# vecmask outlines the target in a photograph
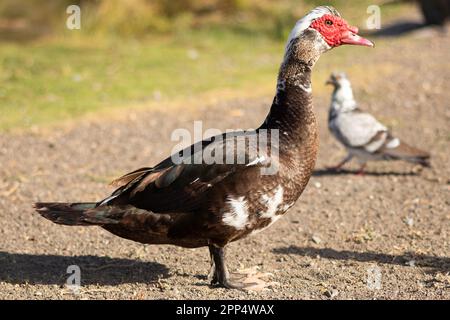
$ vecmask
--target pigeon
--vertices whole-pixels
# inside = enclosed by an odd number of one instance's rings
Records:
[[[252,289],[257,278],[253,273],[250,280],[242,274],[228,272],[225,260],[225,249],[228,244],[264,230],[276,221],[292,207],[305,188],[314,169],[318,146],[317,124],[312,103],[311,75],[313,67],[321,54],[344,44],[374,47],[370,41],[359,36],[357,28],[349,25],[333,7],[321,6],[313,10],[297,22],[289,37],[279,72],[276,93],[268,116],[256,130],[227,133],[203,140],[167,158],[155,166],[138,169],[115,180],[116,190],[109,197],[94,203],[36,203],[35,208],[40,215],[58,224],[77,226],[99,226],[120,237],[148,244],[167,244],[190,248],[208,247],[211,258],[211,285],[233,289]],[[264,148],[250,141],[264,141],[269,147]],[[243,137],[248,143],[238,143]],[[208,157],[204,155],[214,155],[215,161]]]
[[[345,164],[355,157],[361,165],[359,172],[362,175],[368,161],[385,160],[402,160],[421,165],[425,167],[430,167],[430,154],[407,144],[392,134],[389,129],[370,114],[360,109],[354,98],[351,84],[345,73],[337,73],[331,75],[327,83],[334,87],[328,119],[328,126],[330,131],[334,136],[348,151],[348,155],[336,166],[331,169],[339,170]]]

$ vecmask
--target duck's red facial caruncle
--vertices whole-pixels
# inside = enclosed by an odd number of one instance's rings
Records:
[[[310,27],[318,31],[322,36],[325,41],[332,47],[336,47],[345,44],[366,46],[373,47],[374,45],[372,42],[358,35],[358,28],[351,26],[343,19],[339,17],[330,14],[326,14],[321,17],[313,22]]]

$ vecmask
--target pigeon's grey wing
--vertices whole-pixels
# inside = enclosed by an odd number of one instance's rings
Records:
[[[343,113],[337,116],[330,124],[330,128],[336,136],[345,146],[353,148],[363,148],[370,152],[376,151],[385,141],[388,134],[387,128],[373,117],[373,116],[367,113],[359,112],[353,112],[349,113]]]

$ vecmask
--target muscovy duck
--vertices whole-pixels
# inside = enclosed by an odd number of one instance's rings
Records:
[[[328,125],[331,132],[340,143],[344,145],[349,154],[336,166],[332,168],[338,170],[355,156],[361,165],[359,173],[363,175],[365,166],[368,161],[382,160],[403,160],[421,165],[426,167],[430,166],[430,154],[426,152],[410,146],[394,136],[386,127],[370,114],[361,110],[356,102],[354,98],[351,84],[345,73],[337,73],[331,75],[327,83],[334,87],[331,104],[329,112]]]
[[[121,237],[148,244],[170,244],[189,248],[209,246],[212,265],[212,284],[228,288],[242,289],[251,287],[253,283],[233,277],[227,270],[225,263],[225,246],[230,243],[266,228],[283,215],[297,200],[306,186],[314,168],[318,146],[317,126],[312,104],[311,75],[312,69],[322,53],[344,44],[368,46],[374,46],[370,41],[358,36],[358,29],[349,25],[333,7],[320,6],[314,9],[297,23],[289,37],[280,69],[276,94],[268,116],[260,127],[253,131],[222,135],[197,143],[166,159],[154,167],[138,169],[116,180],[117,190],[105,199],[96,203],[36,203],[35,207],[39,214],[56,223],[67,225],[99,226]],[[212,163],[202,160],[201,154],[218,155],[220,160],[227,159],[232,152],[245,161],[217,161]],[[240,138],[265,140],[269,146],[261,149],[254,143],[245,143],[243,148],[238,148]]]

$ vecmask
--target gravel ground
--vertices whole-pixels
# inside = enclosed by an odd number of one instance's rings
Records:
[[[380,70],[369,83],[354,83],[355,93],[363,108],[372,112],[392,127],[395,133],[409,142],[430,151],[433,156],[433,169],[421,171],[412,165],[399,162],[370,163],[366,176],[355,176],[356,164],[340,174],[330,174],[325,167],[336,163],[346,154],[325,127],[330,92],[315,95],[315,103],[321,129],[321,147],[316,171],[303,195],[286,216],[265,232],[229,245],[228,264],[232,270],[256,266],[263,271],[274,273],[271,279],[279,284],[264,292],[246,292],[210,288],[206,280],[209,264],[207,248],[185,249],[169,246],[148,246],[118,238],[97,227],[70,227],[55,225],[32,212],[32,203],[36,201],[91,201],[100,199],[113,190],[105,182],[137,167],[151,165],[168,155],[175,142],[170,143],[170,134],[177,127],[192,129],[194,120],[204,119],[204,128],[245,128],[257,126],[264,118],[271,100],[269,96],[249,101],[242,100],[177,111],[142,111],[126,114],[122,120],[85,121],[51,130],[1,135],[0,140],[0,291],[1,299],[228,299],[450,299],[450,202],[449,131],[450,109],[449,37],[433,30],[421,30],[398,39],[394,38],[375,55],[365,56],[360,50],[353,61],[342,62],[344,68],[354,63],[371,65],[373,70]],[[65,271],[69,265],[80,265],[82,288],[76,295],[64,285],[68,275]],[[379,286],[368,286],[367,281],[374,272],[381,276]],[[392,72],[385,72],[387,66],[395,66]]]

